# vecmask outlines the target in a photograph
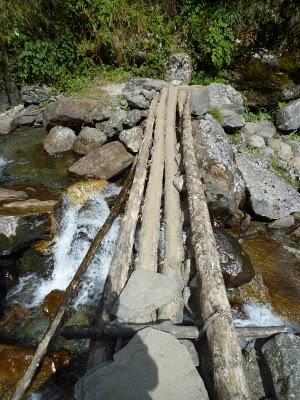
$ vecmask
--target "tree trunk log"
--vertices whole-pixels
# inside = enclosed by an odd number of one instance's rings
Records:
[[[214,389],[214,399],[221,400],[242,400],[249,398],[247,385],[244,372],[241,352],[234,327],[230,308],[221,271],[217,250],[203,187],[199,174],[194,150],[192,132],[190,106],[190,95],[189,93],[184,104],[182,138],[183,150],[191,228],[192,239],[199,282],[199,296],[200,302],[199,306],[202,312],[203,320],[213,367]]]
[[[103,239],[108,232],[119,213],[126,199],[132,180],[134,172],[134,166],[133,166],[122,190],[118,196],[117,200],[104,224],[95,237],[90,247],[77,270],[74,276],[66,289],[64,297],[43,338],[40,343],[32,360],[23,377],[19,382],[13,397],[13,400],[21,400],[30,384],[38,368],[46,353],[50,342],[57,332],[62,324],[67,310],[78,289],[82,277],[86,271],[98,249],[101,244]]]
[[[176,145],[177,145],[176,130],[177,87],[171,87],[168,92],[168,97],[166,117],[165,137],[165,178],[164,193],[165,249],[164,261],[160,268],[160,272],[165,275],[175,278],[182,291],[183,282],[181,274],[181,270],[184,259],[184,254],[182,234],[182,221],[180,201],[180,195],[174,184],[175,178],[179,176]],[[159,319],[164,320],[168,319],[175,323],[181,323],[183,319],[183,309],[182,292],[180,291],[177,299],[160,309],[158,315]]]
[[[136,167],[136,170],[129,197],[122,222],[116,247],[106,280],[103,293],[97,310],[95,327],[101,327],[109,323],[111,309],[124,287],[128,278],[128,274],[132,259],[132,252],[135,232],[144,190],[147,172],[147,167],[153,134],[153,129],[158,101],[158,95],[153,100],[150,108],[143,140],[141,144]],[[88,368],[91,368],[110,358],[111,348],[110,344],[97,340],[91,342],[89,351]]]

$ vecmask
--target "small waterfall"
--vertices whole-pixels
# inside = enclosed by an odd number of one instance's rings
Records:
[[[237,326],[243,327],[250,326],[256,326],[260,327],[269,326],[280,326],[285,325],[285,322],[277,316],[270,306],[262,304],[251,302],[246,302],[243,307],[247,318],[245,319],[235,319],[234,323]]]
[[[63,216],[60,226],[58,240],[53,249],[54,263],[54,268],[53,273],[50,279],[44,279],[33,274],[22,278],[17,286],[9,296],[10,301],[20,301],[29,307],[41,305],[46,295],[55,289],[64,290],[71,280],[88,249],[94,237],[105,221],[108,216],[110,211],[106,201],[107,197],[118,194],[120,190],[116,185],[110,185],[101,192],[96,194],[87,202],[83,205],[70,203],[67,197],[64,198],[63,205]],[[73,305],[76,309],[89,303],[94,303],[98,300],[101,293],[111,260],[118,234],[119,226],[119,220],[117,219],[103,241],[101,246],[87,272],[83,278],[79,289],[79,293]],[[22,296],[22,300],[17,298]]]

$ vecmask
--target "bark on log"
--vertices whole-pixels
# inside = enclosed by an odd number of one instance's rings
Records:
[[[181,274],[181,270],[184,259],[184,254],[182,234],[182,220],[180,202],[180,195],[174,184],[175,178],[179,175],[178,164],[176,157],[177,152],[176,147],[177,143],[176,130],[177,87],[171,87],[168,92],[168,98],[166,114],[165,136],[165,173],[164,196],[165,244],[165,250],[164,261],[160,268],[160,272],[165,275],[175,278],[181,290],[178,294],[178,298],[160,309],[158,315],[159,319],[163,320],[168,319],[175,323],[181,323],[183,319],[183,311],[184,305],[182,299],[183,280]]]
[[[79,325],[67,326],[62,329],[60,334],[67,340],[82,339],[101,339],[106,340],[110,337],[115,338],[130,338],[137,332],[148,327],[154,328],[174,335],[177,339],[184,339],[197,340],[200,334],[198,327],[191,325],[175,325],[168,323],[151,323],[147,324],[133,324],[107,325],[102,328],[99,328],[91,326],[85,326]],[[266,338],[281,333],[287,333],[288,331],[287,326],[280,326],[258,327],[251,326],[247,327],[235,327],[236,333],[240,339],[243,338]]]
[[[118,196],[117,200],[105,222],[95,237],[89,249],[83,259],[74,276],[66,289],[64,297],[43,338],[40,343],[32,360],[26,371],[24,377],[19,382],[12,400],[18,400],[22,399],[32,380],[38,368],[46,353],[50,342],[61,326],[70,303],[76,294],[82,277],[86,271],[101,244],[103,239],[108,232],[119,213],[126,199],[133,178],[135,167],[135,162],[124,185],[123,189]]]
[[[158,245],[160,230],[160,220],[161,202],[164,167],[165,129],[165,113],[166,107],[167,89],[162,89],[160,100],[158,107],[154,137],[154,141],[151,165],[147,187],[143,208],[142,223],[139,240],[138,257],[136,261],[136,268],[141,268],[150,269],[156,271],[157,269],[157,261]]]
[[[192,132],[190,106],[190,94],[188,94],[184,104],[182,137],[184,161],[190,218],[191,224],[192,243],[194,248],[196,265],[198,273],[200,291],[199,296],[200,302],[199,306],[202,312],[213,368],[214,392],[214,399],[221,400],[242,400],[249,398],[247,385],[244,372],[241,352],[234,327],[229,303],[227,297],[219,261],[218,254],[210,220],[208,209],[194,151]]]
[[[153,134],[153,129],[158,102],[158,94],[153,100],[150,108],[147,121],[143,140],[141,144],[136,167],[136,170],[129,197],[122,222],[116,247],[106,280],[103,293],[97,310],[95,326],[97,327],[103,326],[109,322],[111,309],[125,285],[128,278],[128,273],[131,262],[135,231],[144,190],[147,172],[147,167]],[[97,340],[90,343],[88,363],[88,369],[110,358],[111,350],[110,344]]]

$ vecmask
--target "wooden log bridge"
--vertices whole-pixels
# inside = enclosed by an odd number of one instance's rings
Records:
[[[12,400],[22,399],[47,351],[48,346],[53,337],[60,333],[67,339],[91,338],[88,362],[88,369],[111,359],[113,354],[122,347],[122,342],[135,334],[139,330],[149,326],[172,334],[177,338],[195,340],[205,334],[212,365],[211,373],[214,386],[213,400],[243,400],[249,398],[241,351],[237,337],[264,337],[286,331],[286,327],[251,328],[251,327],[235,329],[222,275],[216,246],[203,187],[197,166],[193,142],[190,105],[190,88],[185,86],[164,88],[153,100],[149,112],[140,150],[121,193],[106,222],[97,235],[68,288],[61,306],[52,320],[48,329],[38,348],[34,357],[22,380],[21,379]],[[94,325],[83,327],[77,326],[61,328],[70,302],[77,292],[79,283],[102,240],[129,194],[122,220],[116,247],[106,280],[102,296],[98,306]],[[149,308],[141,315],[135,314],[129,315],[127,321],[121,321],[118,312],[122,304],[122,298],[130,286],[130,281],[138,271],[161,276],[174,282],[177,291],[170,301],[153,310]],[[189,229],[197,273],[198,285],[196,296],[197,300],[191,304],[193,314],[202,315],[202,321],[186,324],[183,318],[185,302],[182,295],[184,288],[187,284],[188,272],[186,268],[182,225],[183,221],[182,200],[183,196],[187,199],[189,215]],[[186,192],[181,192],[178,183],[185,177]],[[163,252],[158,243],[163,230],[164,241]],[[134,241],[138,236],[138,245],[134,253]]]

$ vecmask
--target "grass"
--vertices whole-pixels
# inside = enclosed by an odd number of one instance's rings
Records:
[[[288,139],[294,141],[300,142],[300,133],[293,133],[295,134],[288,135]]]
[[[228,82],[229,81],[225,78],[224,77],[224,72],[219,72],[218,75],[208,75],[203,72],[199,72],[194,75],[193,76],[191,82],[192,85],[202,85],[206,86],[212,83],[218,83],[227,84]]]
[[[265,111],[263,110],[259,110],[256,114],[248,110],[250,109],[245,108],[244,115],[246,122],[251,122],[266,121],[271,120],[271,116]]]
[[[278,156],[275,155],[271,160],[271,165],[274,170],[277,174],[278,175],[297,190],[299,189],[299,182],[291,177],[288,172],[286,168],[282,166],[278,157]]]
[[[278,102],[278,105],[279,109],[284,109],[287,105],[287,103],[285,102]]]
[[[239,132],[232,134],[229,136],[229,140],[231,144],[236,145],[238,145],[240,143],[241,137],[241,133]]]
[[[260,149],[255,147],[249,146],[245,146],[243,150],[244,152],[255,155],[259,155],[260,153]]]
[[[209,112],[213,117],[215,119],[222,125],[224,124],[225,119],[223,114],[221,110],[217,108],[214,108],[209,111]]]

